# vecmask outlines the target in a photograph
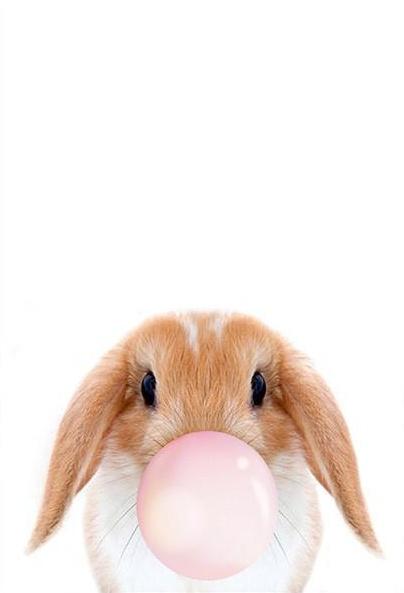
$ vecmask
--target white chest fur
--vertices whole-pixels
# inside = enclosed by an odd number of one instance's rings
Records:
[[[89,492],[86,523],[86,535],[92,566],[102,593],[157,592],[241,592],[300,591],[310,572],[319,543],[320,529],[314,483],[300,454],[279,456],[270,466],[277,485],[279,501],[279,510],[276,534],[269,548],[256,563],[233,577],[217,581],[198,581],[181,577],[161,564],[148,549],[137,526],[136,506],[135,505],[139,471],[130,459],[122,456],[110,456],[103,462],[94,479]]]

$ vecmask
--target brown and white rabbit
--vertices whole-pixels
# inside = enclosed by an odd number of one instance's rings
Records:
[[[89,555],[100,590],[105,593],[137,591],[301,591],[310,575],[320,542],[321,525],[313,476],[333,495],[345,518],[362,541],[372,550],[379,550],[362,495],[355,456],[346,424],[327,386],[302,355],[296,351],[279,335],[252,318],[236,314],[190,313],[157,317],[146,322],[106,355],[80,386],[61,423],[53,451],[41,511],[30,542],[31,551],[43,543],[55,530],[74,496],[91,479],[85,525]],[[222,431],[244,440],[255,448],[267,462],[275,478],[280,505],[275,537],[267,551],[255,564],[235,576],[219,581],[197,581],[179,576],[161,564],[148,549],[137,526],[135,502],[138,482],[143,469],[156,452],[171,440],[185,433],[204,430]],[[258,372],[263,377],[258,392],[252,392],[252,377]]]

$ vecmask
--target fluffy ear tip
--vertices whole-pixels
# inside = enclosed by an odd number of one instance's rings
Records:
[[[373,556],[383,559],[385,557],[382,548],[379,543],[375,535],[372,530],[372,533],[368,534],[365,536],[358,534],[362,542],[366,547]]]
[[[32,553],[39,547],[40,543],[32,536],[29,541],[25,548],[25,554],[29,555],[30,554]]]
[[[47,540],[50,534],[44,536],[43,534],[37,533],[37,530],[34,530],[25,548],[25,554],[29,555],[30,554],[34,552]]]
[[[371,552],[372,554],[381,559],[385,559],[385,556],[383,551],[379,543],[375,537],[373,541],[368,543],[368,548]]]

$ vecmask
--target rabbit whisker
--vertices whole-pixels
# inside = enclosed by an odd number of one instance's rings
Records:
[[[131,504],[129,508],[125,510],[123,514],[116,520],[110,529],[106,532],[97,545],[97,549],[100,546],[105,539],[121,521],[125,516],[127,516],[130,511],[133,510],[137,503],[136,501],[135,503]]]
[[[289,518],[281,509],[279,509],[279,513],[295,530],[306,544],[308,548],[310,547],[308,542],[307,540],[296,526]]]
[[[125,545],[120,556],[120,558],[117,567],[117,572],[118,570],[122,560],[125,553],[137,530],[139,526],[138,523],[132,532]]]
[[[279,546],[283,553],[288,564],[290,564],[290,563],[284,548],[282,545],[278,536],[276,533],[274,533],[274,537]]]

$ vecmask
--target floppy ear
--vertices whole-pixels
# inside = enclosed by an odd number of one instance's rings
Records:
[[[371,524],[361,489],[356,458],[347,426],[328,387],[322,379],[310,366],[307,360],[286,343],[283,343],[280,370],[280,376],[283,405],[294,421],[303,438],[307,460],[312,472],[322,485],[333,495],[345,518],[365,545],[377,552],[381,551]]]
[[[61,520],[74,495],[83,487],[96,471],[101,458],[103,441],[114,419],[122,408],[126,390],[127,366],[125,345],[121,344],[105,356],[98,365],[85,379],[72,400],[61,422],[51,457],[43,499],[36,525],[28,545],[28,551],[33,551],[51,535]]]

